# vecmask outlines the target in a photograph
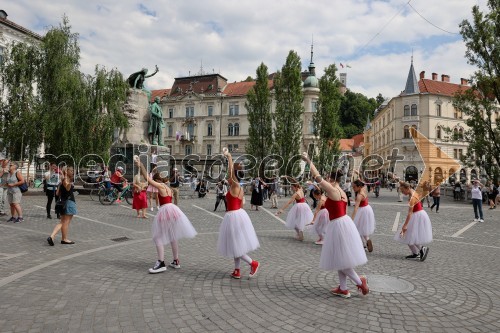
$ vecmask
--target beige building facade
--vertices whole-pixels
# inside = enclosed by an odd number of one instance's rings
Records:
[[[467,152],[468,143],[464,139],[464,133],[468,128],[464,120],[464,116],[453,107],[453,96],[457,93],[470,88],[465,79],[461,79],[459,84],[450,82],[450,75],[433,73],[430,78],[426,78],[425,71],[421,72],[417,81],[412,61],[405,88],[400,94],[383,103],[375,113],[373,120],[367,124],[364,134],[364,155],[377,154],[382,156],[385,161],[382,173],[393,172],[399,177],[408,181],[417,180],[426,167],[429,172],[431,184],[456,179],[469,183],[473,179],[481,177],[479,169],[462,168],[458,170],[453,164],[444,162],[442,157],[446,154],[460,164],[460,157]],[[430,160],[425,166],[409,132],[412,127],[422,133],[435,147],[429,152]],[[404,160],[397,163],[395,170],[391,170],[390,161],[386,157],[391,155],[393,149],[399,149],[399,155],[404,155]]]

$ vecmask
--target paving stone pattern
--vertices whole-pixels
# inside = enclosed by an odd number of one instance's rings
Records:
[[[181,200],[180,205],[199,233],[195,239],[180,241],[180,270],[169,269],[161,274],[147,274],[156,259],[156,250],[150,237],[151,215],[148,220],[138,219],[127,204],[105,206],[82,195],[77,197],[79,215],[71,221],[70,236],[76,245],[61,245],[59,235],[53,247],[48,246],[46,240],[57,220],[45,219],[45,196],[31,196],[23,198],[25,222],[18,224],[7,223],[8,215],[0,221],[0,332],[451,332],[500,332],[500,243],[499,239],[500,209],[489,210],[484,206],[486,223],[477,223],[458,237],[450,237],[471,223],[474,217],[471,204],[444,199],[439,215],[426,208],[431,217],[435,239],[425,262],[404,259],[410,250],[392,239],[396,213],[400,212],[399,224],[405,221],[407,206],[398,202],[396,193],[383,190],[379,198],[370,198],[377,222],[373,253],[368,254],[369,263],[356,269],[358,273],[373,277],[373,290],[368,296],[362,296],[350,281],[351,299],[342,299],[329,294],[330,289],[338,285],[337,273],[319,270],[320,246],[314,245],[315,237],[306,233],[305,242],[295,241],[293,231],[287,230],[273,214],[268,201],[259,212],[248,210],[262,246],[249,255],[262,263],[258,277],[248,280],[249,267],[242,262],[242,280],[229,278],[234,264],[232,259],[219,257],[216,252],[218,229],[223,215],[222,211],[212,212],[215,201],[213,193],[202,199]],[[165,251],[167,261],[172,259],[168,245]],[[111,240],[122,237],[129,239],[117,242]],[[284,204],[287,199],[282,197],[279,204]]]

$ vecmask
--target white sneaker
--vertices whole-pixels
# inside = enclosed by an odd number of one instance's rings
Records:
[[[477,222],[480,220],[476,218],[472,221]]]
[[[484,219],[479,219],[479,222],[483,223],[484,221]]]
[[[149,209],[152,211],[154,211],[154,208],[152,207]]]

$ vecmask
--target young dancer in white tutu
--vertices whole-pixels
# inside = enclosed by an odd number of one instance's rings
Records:
[[[172,191],[167,185],[163,183],[162,179],[159,173],[155,173],[153,178],[149,177],[144,167],[138,158],[134,157],[136,164],[140,168],[142,176],[147,179],[149,184],[158,190],[158,196],[160,207],[154,219],[152,227],[152,237],[157,249],[158,259],[153,267],[148,270],[152,274],[166,271],[166,266],[164,260],[164,245],[170,244],[172,249],[173,259],[169,266],[175,269],[180,269],[178,241],[183,238],[193,238],[198,234],[186,216],[177,206],[172,203]]]
[[[328,211],[325,206],[326,199],[327,199],[325,195],[323,195],[320,189],[317,188],[313,190],[313,195],[317,202],[316,211],[315,209],[313,220],[309,225],[314,225],[313,231],[318,235],[319,239],[314,243],[317,245],[323,245],[324,234],[328,225],[330,221]]]
[[[412,253],[412,254],[405,257],[408,259],[413,259],[418,258],[423,262],[426,258],[430,249],[424,245],[429,243],[433,240],[431,222],[427,213],[423,210],[419,195],[411,187],[409,183],[404,182],[400,182],[400,189],[404,195],[410,196],[408,213],[405,221],[400,230],[400,232],[395,235],[394,239],[404,244],[408,245]]]
[[[320,188],[324,190],[327,196],[325,203],[326,208],[329,213],[330,222],[326,230],[325,236],[320,258],[320,268],[327,270],[337,270],[338,272],[340,285],[330,291],[335,295],[348,299],[351,295],[347,287],[347,276],[356,284],[358,289],[365,295],[369,293],[369,289],[366,276],[358,276],[353,268],[366,263],[367,259],[360,236],[352,220],[347,214],[347,196],[340,187],[338,181],[342,175],[341,171],[332,172],[328,181],[322,179],[318,171],[304,152],[303,158],[310,166],[311,173],[314,179],[318,184]]]
[[[309,223],[313,220],[313,215],[309,206],[306,202],[305,196],[303,191],[299,183],[295,180],[291,179],[291,189],[295,192],[292,196],[290,200],[282,207],[284,208],[279,209],[276,215],[280,215],[290,204],[295,203],[288,213],[286,221],[286,227],[292,229],[296,230],[296,240],[303,241],[304,237],[303,232],[305,225]]]
[[[373,245],[372,240],[368,237],[373,234],[375,230],[375,219],[372,207],[368,203],[368,193],[366,189],[365,185],[362,181],[358,179],[352,183],[352,188],[356,194],[354,210],[352,216],[353,221],[369,252],[373,252]]]
[[[250,265],[250,271],[249,278],[255,277],[260,267],[259,262],[251,259],[247,253],[257,249],[260,245],[251,221],[245,210],[241,209],[243,200],[244,193],[239,183],[238,171],[241,169],[239,164],[234,164],[230,153],[224,147],[224,154],[228,160],[228,173],[229,177],[228,181],[230,188],[226,195],[227,207],[227,211],[221,224],[217,246],[217,250],[220,255],[227,257],[234,258],[235,267],[231,277],[237,279],[241,279],[240,266],[241,259]]]

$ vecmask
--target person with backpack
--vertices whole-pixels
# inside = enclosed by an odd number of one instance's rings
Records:
[[[7,222],[19,223],[24,221],[22,214],[22,209],[20,204],[22,197],[22,193],[20,187],[25,181],[22,175],[18,170],[19,164],[11,161],[9,167],[9,173],[7,177],[7,189],[8,187],[7,196],[8,202],[10,206],[11,218]]]

